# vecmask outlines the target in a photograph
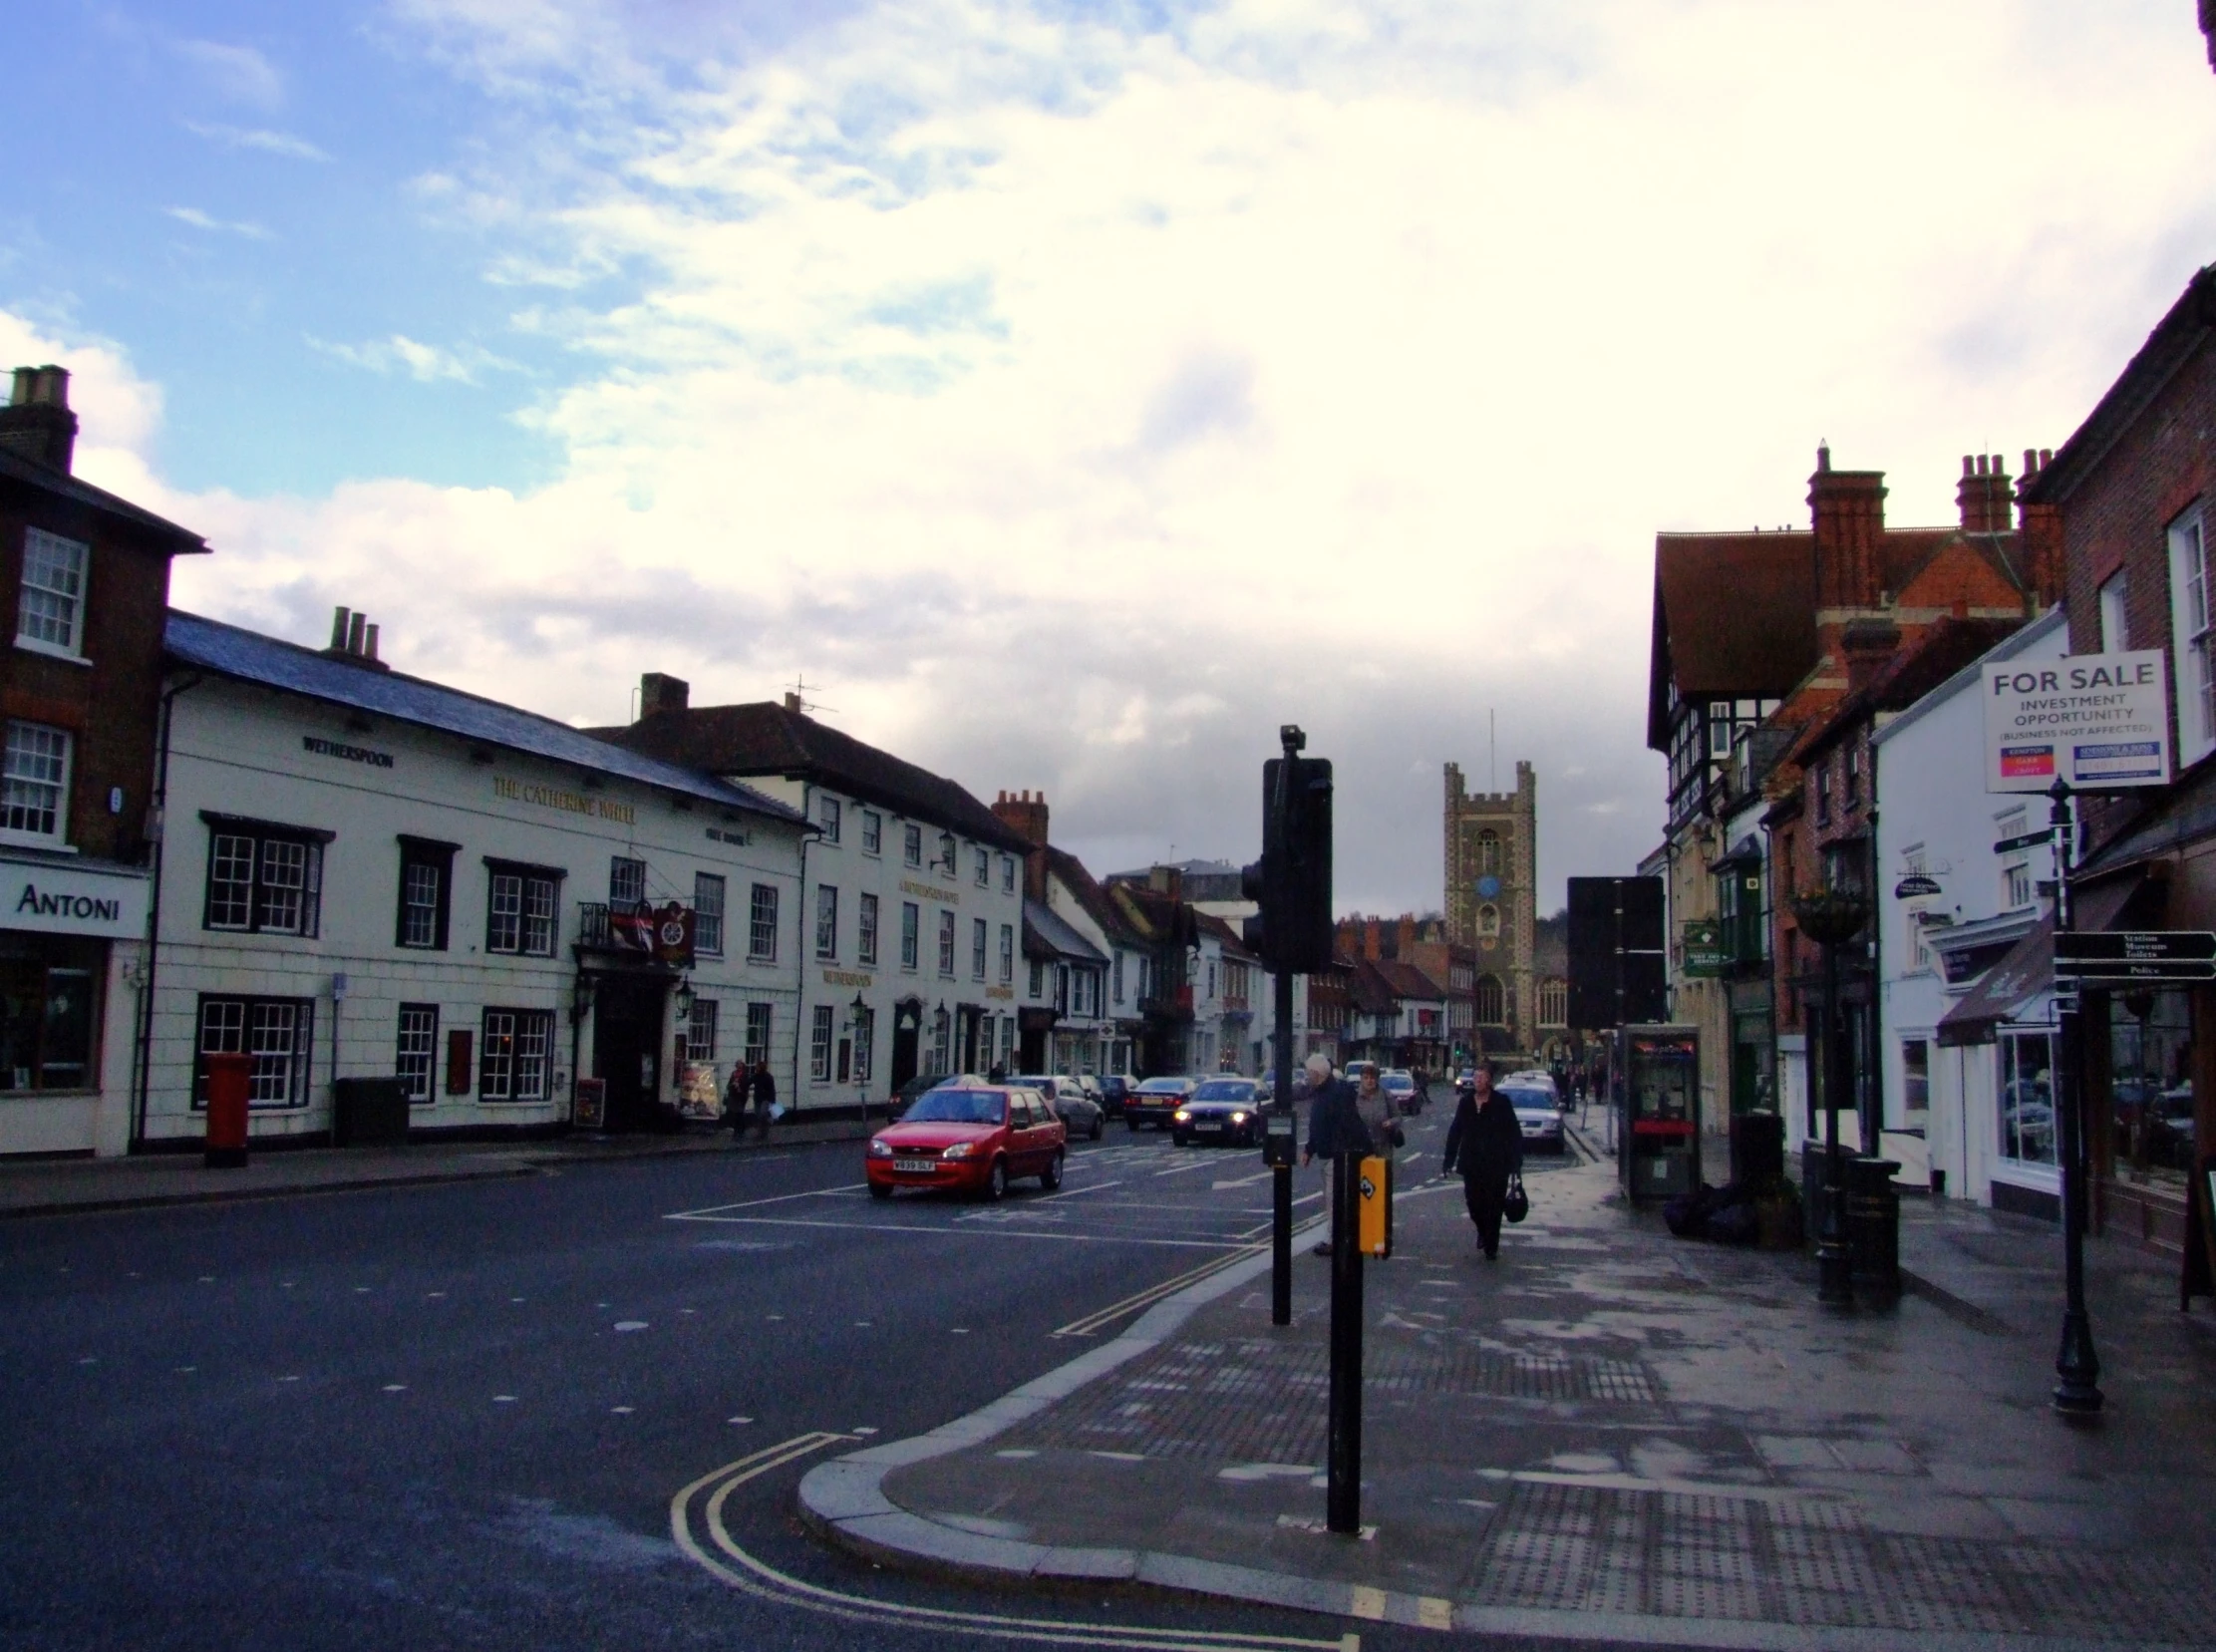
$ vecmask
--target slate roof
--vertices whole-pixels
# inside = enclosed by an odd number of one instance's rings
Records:
[[[1241,931],[1219,916],[1195,911],[1194,917],[1196,930],[1214,934],[1225,952],[1245,961],[1261,962],[1259,955],[1247,946]]]
[[[1033,846],[961,786],[775,702],[658,711],[632,724],[583,731],[596,739],[714,775],[799,777],[998,848],[1024,852]]]
[[[209,549],[202,537],[132,502],[59,470],[41,464],[0,445],[0,478],[37,488],[176,541],[172,554],[200,554]]]
[[[1027,957],[1033,953],[1028,943],[1035,937],[1055,954],[1088,963],[1107,964],[1108,958],[1092,942],[1045,903],[1027,898],[1023,906]]]
[[[1061,880],[1077,901],[1111,941],[1137,946],[1145,944],[1125,912],[1076,855],[1048,844],[1045,849],[1049,875]]]
[[[797,812],[747,787],[612,746],[564,723],[396,671],[383,671],[201,616],[170,609],[163,634],[166,654],[179,665],[287,692],[727,807],[793,822],[802,820]]]

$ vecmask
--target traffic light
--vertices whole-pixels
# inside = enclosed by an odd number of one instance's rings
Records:
[[[1276,970],[1307,974],[1330,969],[1332,962],[1332,766],[1328,760],[1291,756],[1267,761],[1264,768],[1263,856],[1241,870],[1242,893],[1261,908],[1244,926],[1244,939]]]

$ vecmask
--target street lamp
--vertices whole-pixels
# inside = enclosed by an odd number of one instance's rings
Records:
[[[1826,1170],[1818,1232],[1819,1302],[1840,1307],[1852,1306],[1852,1268],[1845,1234],[1843,1164],[1838,1137],[1838,1091],[1845,1044],[1838,1031],[1839,990],[1838,949],[1859,934],[1869,919],[1870,901],[1858,890],[1827,885],[1790,898],[1799,929],[1823,948],[1822,1092],[1826,1121]]]
[[[862,1051],[860,1047],[863,1019],[867,1013],[867,1004],[858,990],[849,1008],[854,1047],[853,1051],[854,1071],[862,1122],[867,1127],[867,1083],[861,1060]]]

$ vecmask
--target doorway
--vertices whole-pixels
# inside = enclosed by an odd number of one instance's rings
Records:
[[[606,1129],[611,1132],[633,1132],[661,1128],[669,1111],[662,1106],[661,1075],[667,982],[661,979],[609,975],[601,980],[597,991],[594,1024],[594,1074],[606,1083]]]
[[[890,1076],[890,1092],[897,1093],[918,1071],[921,1005],[918,999],[901,1000],[895,1007]]]

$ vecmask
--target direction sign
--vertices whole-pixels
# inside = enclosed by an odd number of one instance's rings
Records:
[[[2147,931],[2091,932],[2062,931],[2056,934],[2056,968],[2058,979],[2072,979],[2082,984],[2160,984],[2166,982],[2216,981],[2216,931]]]

